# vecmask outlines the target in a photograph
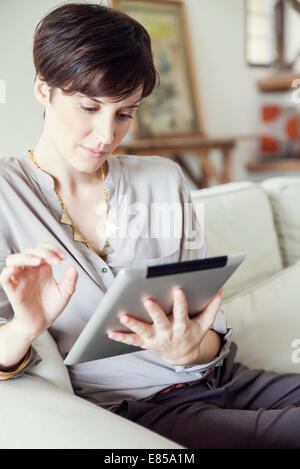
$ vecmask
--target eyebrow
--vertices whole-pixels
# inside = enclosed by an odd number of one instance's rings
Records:
[[[120,109],[134,108],[138,108],[139,106],[139,104],[138,104],[140,100],[139,100],[134,104],[126,106],[122,106]],[[95,98],[90,97],[90,99],[98,103],[103,104],[107,104]]]

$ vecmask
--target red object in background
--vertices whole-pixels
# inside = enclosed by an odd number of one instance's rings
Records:
[[[296,155],[300,145],[300,116],[294,107],[273,105],[266,104],[261,106],[260,125],[259,150],[261,156],[274,156],[291,157]]]
[[[278,153],[279,149],[279,147],[278,143],[275,138],[272,137],[267,135],[263,135],[260,139],[261,148],[262,152],[267,153]]]
[[[271,105],[273,106],[269,105],[268,106],[264,105],[262,108],[261,117],[263,122],[268,122],[274,120],[278,117],[280,113],[280,109],[279,106]]]
[[[289,139],[294,140],[300,139],[299,138],[299,117],[290,117],[292,118],[288,119],[286,126],[286,133]]]

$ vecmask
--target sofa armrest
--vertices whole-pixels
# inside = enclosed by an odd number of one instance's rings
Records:
[[[135,448],[182,448],[182,447],[159,435],[111,412],[101,408],[79,397],[64,391],[59,386],[40,376],[25,374],[19,378],[7,380],[0,383],[1,412],[0,445],[1,449],[74,449],[81,448],[85,449],[118,448],[122,449]]]
[[[151,431],[79,397],[74,394],[67,369],[59,352],[56,344],[49,332],[45,332],[32,344],[41,358],[41,362],[17,378],[6,380],[0,383],[1,414],[0,437],[0,448],[40,449],[44,448],[51,449],[71,449],[82,448],[86,449],[117,448],[123,449],[130,448],[183,448],[175,443]]]
[[[49,332],[45,331],[42,335],[37,338],[32,344],[42,361],[30,369],[25,373],[28,375],[39,377],[67,392],[74,394],[68,371],[64,363],[56,343]]]

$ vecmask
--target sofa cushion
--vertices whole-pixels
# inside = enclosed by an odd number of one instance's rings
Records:
[[[300,259],[300,203],[300,178],[286,177],[280,177],[276,178],[273,178],[263,181],[262,186],[269,196],[273,210],[274,220],[276,227],[284,266],[291,265]]]
[[[259,184],[248,182],[232,183],[201,190],[190,191],[194,205],[198,203],[204,203],[204,230],[208,256],[215,256],[233,253],[243,252],[247,254],[247,258],[229,280],[224,290],[224,298],[231,296],[243,289],[248,288],[265,278],[281,270],[282,264],[278,241],[273,220],[273,216],[268,197]]]
[[[222,308],[228,322],[233,328],[233,339],[238,346],[236,360],[251,368],[262,368],[280,372],[300,372],[300,306],[299,295],[300,261],[274,275],[256,287],[225,301]]]

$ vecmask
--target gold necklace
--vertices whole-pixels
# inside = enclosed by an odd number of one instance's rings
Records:
[[[64,203],[59,194],[54,188],[55,192],[57,196],[63,211],[63,214],[67,212],[67,217],[69,218],[74,231],[77,232],[82,239],[86,244],[89,249],[90,249],[98,255],[87,239],[83,237],[81,233],[71,218],[64,204]],[[34,156],[34,150],[28,150],[28,153],[31,159],[36,166],[41,170],[42,170],[36,160]],[[104,195],[106,206],[106,216],[107,214],[107,201],[108,195],[107,190],[108,189],[104,188]],[[100,168],[103,184],[105,180],[105,176],[104,172],[102,164]]]

